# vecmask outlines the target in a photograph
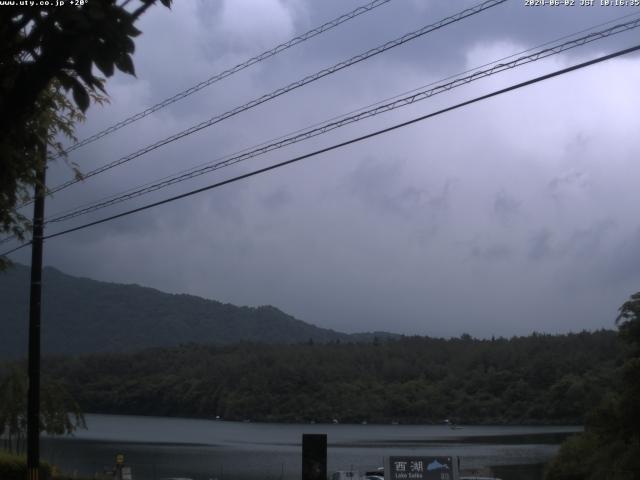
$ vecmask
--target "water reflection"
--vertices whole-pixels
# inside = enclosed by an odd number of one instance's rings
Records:
[[[452,430],[445,425],[428,426],[390,425],[322,425],[260,424],[186,419],[100,415],[87,415],[88,430],[78,432],[75,438],[59,439],[43,439],[43,456],[69,472],[90,476],[114,465],[116,454],[124,454],[126,463],[132,466],[135,480],[158,480],[164,477],[190,477],[196,480],[222,479],[299,479],[301,469],[301,438],[303,433],[328,433],[328,470],[373,469],[382,465],[384,457],[390,455],[460,455],[462,469],[491,467],[504,480],[516,479],[537,480],[542,478],[542,465],[554,454],[560,441],[567,435],[581,429],[577,427],[505,427],[483,426]]]

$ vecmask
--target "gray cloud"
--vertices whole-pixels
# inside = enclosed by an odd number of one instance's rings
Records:
[[[477,258],[488,261],[498,261],[507,259],[511,256],[512,252],[510,247],[506,245],[502,244],[491,244],[493,245],[484,246],[474,245],[471,250],[471,256]]]
[[[546,259],[553,256],[554,252],[554,249],[551,244],[552,238],[552,233],[545,229],[542,229],[530,235],[529,242],[528,257],[533,261],[538,261]]]
[[[636,229],[634,233],[629,237],[623,240],[619,245],[612,253],[609,265],[608,271],[610,278],[637,284],[640,280],[640,229]]]
[[[273,209],[280,208],[286,205],[290,205],[292,203],[293,199],[289,191],[285,187],[280,187],[263,197],[263,204],[267,207]]]
[[[516,198],[505,191],[502,190],[496,193],[493,204],[493,211],[500,221],[506,224],[512,223],[517,217],[520,211],[520,203]]]
[[[412,334],[492,336],[611,327],[616,308],[638,284],[638,159],[637,129],[639,57],[631,55],[481,103],[251,179],[47,242],[45,262],[68,272],[104,280],[143,284],[173,292],[186,292],[244,305],[273,304],[306,321],[347,331],[382,329]],[[193,167],[346,112],[627,13],[628,9],[578,8],[527,8],[513,1],[290,93],[53,196],[46,208],[51,214]],[[137,79],[119,75],[107,82],[112,104],[90,110],[87,123],[78,128],[82,138],[294,35],[324,22],[363,2],[228,0],[224,2],[176,2],[172,11],[156,8],[143,19],[135,56]],[[70,156],[86,171],[346,58],[439,19],[474,2],[394,2],[227,79]],[[51,232],[187,191],[418,116],[631,43],[636,31],[472,84],[425,101],[345,128],[65,224],[47,228]],[[69,177],[69,168],[61,163],[51,168],[50,185]],[[28,263],[28,251],[15,258]]]

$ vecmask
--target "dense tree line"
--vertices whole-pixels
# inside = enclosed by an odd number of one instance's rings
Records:
[[[63,382],[86,412],[202,417],[261,421],[328,422],[335,418],[342,422],[441,422],[445,417],[459,423],[583,423],[586,411],[597,406],[616,381],[616,364],[621,362],[622,346],[614,331],[603,331],[554,336],[536,334],[508,339],[477,340],[467,335],[454,339],[407,337],[364,344],[351,343],[280,345],[242,344],[224,347],[194,345],[148,350],[132,354],[113,353],[51,358],[45,362],[48,375]]]
[[[0,381],[0,450],[4,449],[10,453],[20,454],[26,452],[27,420],[27,402],[28,382],[27,371],[13,367],[6,372],[1,372]],[[40,391],[40,432],[44,432],[50,435],[69,435],[78,428],[86,428],[84,417],[80,411],[78,405],[64,387],[56,382],[49,381],[42,383]]]
[[[550,465],[546,476],[547,480],[636,480],[640,478],[640,291],[622,305],[618,319],[619,335],[625,346],[623,357],[619,370],[620,374],[598,406],[587,414],[585,433],[569,438],[562,446],[559,453]]]

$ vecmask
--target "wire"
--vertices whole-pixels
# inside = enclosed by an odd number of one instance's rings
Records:
[[[392,100],[396,100],[404,95],[418,92],[423,89],[460,76],[517,56],[600,27],[633,16],[640,15],[636,12],[624,15],[555,39],[524,50],[444,78],[368,105],[297,130],[225,156],[213,161],[204,163],[186,170],[140,185],[119,193],[110,195],[77,207],[54,214],[59,217],[78,210],[100,205],[119,203],[114,201],[126,196],[122,201],[147,193],[144,189],[151,187],[153,191],[177,182],[185,175],[194,176],[206,167],[212,169],[199,173],[203,174],[213,170],[222,162],[252,151],[295,135],[346,117]],[[598,32],[591,35],[610,36],[636,27],[629,22],[628,23],[615,26],[607,31]],[[63,219],[54,217],[46,221],[57,221]],[[3,239],[8,241],[16,237],[14,236]],[[253,157],[266,152],[257,152]],[[627,27],[626,30],[612,31]],[[577,39],[573,42],[581,41]]]
[[[16,247],[8,251],[7,251],[0,255],[0,257],[3,257],[21,249],[29,245],[31,245],[32,241],[29,241]]]
[[[174,103],[183,99],[215,83],[255,64],[274,56],[279,53],[342,24],[360,15],[368,12],[387,3],[392,0],[374,0],[315,28],[293,38],[245,61],[235,66],[217,74],[152,106],[117,123],[103,130],[68,147],[64,152],[68,153],[93,142]]]
[[[386,128],[327,147],[260,169],[175,196],[98,220],[71,228],[52,234],[44,236],[43,239],[50,239],[100,224],[194,195],[285,166],[315,156],[375,137],[448,112],[537,83],[624,55],[640,50],[640,45],[628,48],[540,76],[466,101]],[[29,244],[27,243],[1,255],[2,256],[22,248]]]
[[[17,238],[19,237],[15,234],[8,236],[1,239],[0,240],[0,245],[8,242]]]
[[[640,26],[640,18],[605,29],[553,47],[542,50],[526,56],[522,56],[506,63],[497,64],[492,67],[435,87],[430,89],[416,92],[414,89],[410,95],[339,120],[286,137],[282,137],[270,144],[264,144],[252,150],[232,156],[222,161],[202,167],[193,169],[129,191],[123,194],[102,201],[94,202],[87,206],[77,208],[47,219],[45,223],[60,222],[102,209],[169,186],[255,157],[331,131],[349,124],[424,100],[436,95],[483,78],[555,55],[560,53],[613,35],[631,30]]]
[[[75,178],[50,189],[48,193],[55,193],[83,180],[91,177],[139,157],[156,149],[199,131],[289,92],[362,61],[448,25],[457,22],[503,3],[508,0],[487,0],[479,4],[436,22],[404,35],[396,39],[327,68],[306,77],[226,112],[218,115],[191,127],[145,147],[137,151],[91,171],[83,175],[81,179]]]
[[[535,46],[461,72],[413,89],[378,101],[368,105],[297,130],[236,152],[217,159],[213,162],[208,162],[177,173],[163,177],[157,180],[140,185],[119,193],[110,195],[81,206],[68,209],[57,214],[59,216],[108,201],[153,185],[194,171],[217,162],[254,150],[290,136],[297,134],[356,113],[415,92],[420,90],[480,69],[514,57],[552,44],[618,21],[640,14],[633,12],[580,30],[554,39]],[[0,245],[16,238],[16,234],[0,240]],[[49,221],[55,221],[55,218]]]

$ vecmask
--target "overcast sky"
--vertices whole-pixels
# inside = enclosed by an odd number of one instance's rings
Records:
[[[617,307],[640,287],[640,162],[640,55],[630,55],[553,79],[256,177],[47,242],[44,262],[68,273],[112,282],[135,283],[174,293],[188,293],[240,305],[271,304],[306,322],[347,332],[378,330],[437,336],[504,336],[613,327]],[[348,68],[59,193],[47,201],[48,215],[143,184],[549,41],[636,11],[620,7],[527,7],[522,0],[513,0]],[[91,108],[87,121],[77,129],[81,139],[275,45],[365,3],[361,0],[184,0],[175,2],[172,11],[156,6],[141,21],[135,56],[137,78],[117,75],[107,82],[111,105]],[[74,153],[71,158],[85,172],[347,58],[476,4],[468,1],[394,0],[383,6],[203,90],[178,103]],[[541,74],[637,43],[639,29],[468,85],[418,103],[58,226],[47,227],[50,233],[271,164],[442,108]],[[50,187],[70,177],[70,168],[60,161],[49,172]],[[27,250],[12,258],[28,264]]]

